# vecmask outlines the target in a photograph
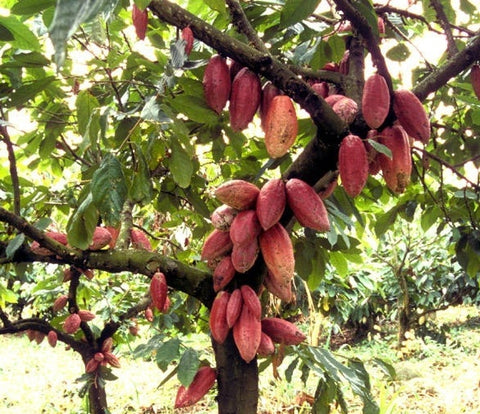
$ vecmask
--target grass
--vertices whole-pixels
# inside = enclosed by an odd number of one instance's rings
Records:
[[[374,394],[381,407],[381,414],[480,414],[480,311],[473,307],[457,307],[439,313],[434,324],[448,326],[446,344],[441,344],[427,338],[410,337],[401,355],[394,348],[395,339],[393,335],[376,336],[357,345],[345,345],[334,353],[338,355],[355,356],[366,362],[370,375]],[[84,414],[82,401],[78,395],[80,384],[75,381],[83,373],[83,365],[76,353],[66,350],[59,344],[54,350],[45,342],[39,345],[29,342],[25,336],[2,336],[0,340],[0,414],[23,413],[57,413]],[[166,374],[159,370],[154,363],[131,358],[129,349],[125,347],[120,350],[122,367],[113,371],[119,378],[106,385],[111,414],[206,413],[216,412],[213,391],[193,408],[174,411],[172,407],[179,381],[174,378],[158,389],[158,385]],[[314,392],[313,386],[303,387],[299,380],[288,383],[271,375],[272,369],[268,368],[260,376],[259,413],[306,413],[311,410],[307,403],[300,405],[303,397]],[[391,381],[371,362],[374,357],[382,357],[395,367],[398,376]],[[358,414],[362,412],[361,402],[346,393],[351,413]],[[138,343],[146,339],[139,337]],[[281,368],[287,367],[285,361]]]

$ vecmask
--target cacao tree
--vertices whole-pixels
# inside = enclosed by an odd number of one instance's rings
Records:
[[[60,341],[79,353],[85,365],[91,413],[108,412],[103,379],[121,364],[113,349],[121,327],[145,311],[148,318],[185,306],[193,313],[211,312],[212,343],[216,364],[212,371],[193,358],[198,369],[184,377],[177,404],[193,403],[217,380],[219,413],[253,413],[257,411],[259,366],[256,353],[277,352],[267,339],[282,342],[282,352],[292,352],[302,370],[313,360],[321,373],[313,407],[314,412],[325,412],[334,398],[346,410],[340,389],[327,387],[344,376],[358,379],[359,365],[343,366],[322,349],[303,343],[306,334],[263,306],[271,293],[294,309],[294,292],[306,287],[314,291],[328,270],[346,276],[349,262],[360,262],[365,252],[358,247],[367,227],[381,237],[405,211],[421,210],[423,230],[449,231],[452,256],[472,278],[480,269],[479,194],[479,79],[477,61],[480,57],[479,13],[472,1],[461,0],[458,9],[447,1],[412,1],[397,6],[365,0],[303,1],[240,1],[93,0],[78,2],[67,0],[3,0],[0,18],[1,66],[0,134],[2,142],[0,219],[2,223],[0,297],[1,334],[24,332],[40,340],[46,335],[52,345]],[[234,210],[222,213],[223,226],[240,216],[236,231],[216,228],[212,213],[224,203]],[[228,325],[225,305],[239,288],[243,295],[240,316],[228,313],[232,330]],[[353,380],[368,412],[379,412],[367,390]],[[254,208],[266,184],[273,195],[259,213]],[[216,270],[229,254],[235,271]],[[176,320],[186,330],[196,322],[187,318]],[[435,40],[442,54],[426,56]],[[261,300],[241,290],[246,285],[262,296]],[[39,265],[53,270],[40,278]]]

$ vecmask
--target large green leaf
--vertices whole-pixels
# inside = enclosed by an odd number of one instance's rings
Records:
[[[198,370],[200,361],[199,362],[198,352],[191,348],[187,348],[183,354],[179,362],[177,376],[181,384],[185,386],[189,386]]]
[[[40,12],[50,7],[55,5],[55,0],[19,0],[10,10],[12,14],[21,15],[32,15]]]
[[[78,122],[77,124],[80,134],[83,135],[87,132],[87,129],[91,119],[93,112],[99,107],[99,103],[97,99],[88,91],[82,91],[77,95],[76,102],[77,116]]]
[[[87,249],[91,242],[96,225],[98,221],[98,212],[96,206],[94,205],[92,195],[88,194],[84,200],[74,212],[71,216],[67,224],[67,235],[68,243],[72,246],[83,250]]]
[[[301,21],[306,18],[314,12],[321,0],[286,0],[285,5],[281,12],[280,25],[282,28],[290,26],[296,23]]]
[[[35,96],[41,92],[50,84],[55,80],[55,76],[49,76],[35,80],[29,83],[23,85],[13,92],[10,96],[10,101],[11,105],[16,107],[22,105],[31,99],[35,98]]]
[[[40,44],[38,38],[35,34],[30,31],[30,29],[15,16],[0,16],[0,28],[2,28],[8,32],[12,35],[14,39],[12,43],[19,49],[34,51],[38,51],[41,49]]]
[[[193,166],[191,158],[178,141],[172,137],[170,147],[171,151],[171,155],[168,161],[168,165],[169,169],[172,174],[174,180],[180,187],[185,188],[189,186],[190,184],[193,172]]]

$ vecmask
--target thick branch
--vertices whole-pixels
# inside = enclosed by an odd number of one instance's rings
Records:
[[[442,5],[438,0],[430,0],[430,4],[434,9],[436,13],[439,23],[443,30],[447,40],[447,53],[448,57],[451,57],[459,51],[456,45],[455,40],[452,33],[449,22]]]

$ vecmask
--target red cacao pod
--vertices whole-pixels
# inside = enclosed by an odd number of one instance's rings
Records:
[[[273,342],[271,338],[266,334],[262,331],[261,334],[261,340],[259,346],[257,350],[258,355],[264,357],[271,355],[275,352],[275,347]]]
[[[161,312],[165,314],[168,313],[169,310],[171,305],[171,301],[168,295],[167,296],[164,305],[161,311]]]
[[[113,339],[112,337],[108,337],[103,341],[101,349],[101,352],[105,353],[106,352],[111,352],[113,345]]]
[[[103,352],[104,357],[104,361],[105,361],[110,365],[113,367],[118,368],[122,367],[121,366],[121,365],[117,356],[110,352]]]
[[[277,318],[271,317],[273,318],[266,318],[262,319],[261,323],[262,331],[266,334],[271,338],[273,342],[280,343],[287,345],[298,345],[306,339],[306,336],[292,323],[283,319]]]
[[[287,303],[291,303],[294,299],[291,286],[292,284],[291,280],[285,280],[276,276],[269,270],[268,270],[263,282],[266,289],[275,296],[281,300]]]
[[[421,102],[414,93],[408,90],[395,90],[393,96],[393,108],[396,116],[401,126],[402,126],[409,136],[426,144],[428,143],[430,136],[430,122],[427,114]]]
[[[190,27],[186,25],[186,27],[182,29],[181,34],[182,39],[185,41],[185,53],[189,56],[191,52],[193,47],[194,40],[194,36],[192,31]]]
[[[228,327],[231,328],[234,326],[240,315],[243,305],[243,300],[242,293],[240,289],[235,289],[231,294],[227,306],[226,315],[226,319]]]
[[[358,112],[358,106],[356,102],[352,99],[348,97],[344,97],[338,100],[332,107],[333,111],[348,125],[354,121],[356,116]]]
[[[247,210],[244,210],[238,213],[234,219],[231,225],[230,230],[230,237],[234,246],[247,244],[257,237],[261,231],[261,227],[256,214],[256,211],[251,209]]]
[[[277,223],[269,229],[263,232],[259,237],[259,243],[263,258],[268,268],[273,275],[275,275],[275,280],[283,281],[284,284],[292,280],[294,275],[295,265],[294,253],[292,243],[288,233],[280,223]]]
[[[236,271],[233,265],[231,256],[228,255],[221,259],[221,260],[217,265],[214,270],[213,275],[213,286],[215,293],[225,288],[230,282],[234,278]]]
[[[384,180],[389,188],[396,193],[402,193],[410,182],[410,178],[412,167],[412,163],[408,136],[404,129],[400,125],[396,125],[384,129],[379,136],[379,142],[389,148],[392,154],[392,159],[383,154],[379,154],[379,160]]]
[[[232,264],[236,271],[240,273],[244,273],[251,269],[255,262],[258,256],[259,249],[258,242],[257,238],[253,238],[250,243],[240,244],[234,244],[231,254]]]
[[[146,32],[148,25],[148,13],[147,9],[140,10],[134,2],[132,9],[132,19],[133,23],[136,33],[137,37],[142,40],[145,39]]]
[[[238,72],[233,81],[231,89],[229,110],[230,120],[230,124],[233,130],[238,132],[244,130],[253,119],[259,105],[261,97],[261,83],[258,75],[245,67]]]
[[[286,186],[287,204],[292,210],[296,218],[301,225],[322,232],[329,231],[330,225],[327,211],[321,198],[320,197],[311,186],[302,180],[294,178],[287,181]]]
[[[370,128],[375,129],[379,128],[385,120],[389,112],[390,106],[390,94],[387,83],[384,77],[378,74],[372,74],[365,82],[362,97],[362,112],[364,120]]]
[[[245,362],[250,363],[255,358],[261,339],[261,335],[262,329],[260,320],[253,315],[248,306],[243,306],[241,313],[233,328],[233,337],[240,355]]]
[[[68,334],[72,334],[76,332],[79,328],[80,327],[81,319],[79,315],[75,313],[68,315],[63,324],[63,330]]]
[[[230,58],[227,60],[227,64],[229,68],[231,82],[232,80],[232,83],[235,77],[242,68],[245,67],[238,62]]]
[[[215,196],[224,204],[226,204],[238,210],[245,210],[255,206],[258,195],[260,191],[258,187],[247,181],[239,179],[236,179],[225,182],[215,189]]]
[[[331,106],[332,107],[339,101],[344,98],[345,98],[345,96],[340,94],[333,94],[331,95],[330,95],[325,98],[325,102]]]
[[[382,38],[385,35],[386,31],[385,27],[385,23],[382,17],[378,16],[377,21],[377,26],[380,38],[380,42]]]
[[[101,352],[96,352],[94,355],[93,359],[96,361],[101,362],[105,359],[105,357],[103,353]]]
[[[133,227],[130,231],[130,237],[132,245],[135,249],[141,249],[149,251],[153,251],[152,246],[147,236],[142,230],[138,229],[133,229]]]
[[[199,401],[213,386],[215,382],[217,374],[214,368],[207,366],[202,366],[195,375],[191,383],[188,387],[180,386],[177,393],[174,408],[182,408],[190,406]]]
[[[343,138],[339,148],[338,165],[339,173],[342,184],[345,190],[351,197],[355,197],[360,194],[364,187],[368,178],[368,162],[366,150],[363,142],[358,136],[350,134]]]
[[[279,89],[268,80],[264,85],[262,89],[261,101],[260,102],[259,111],[261,122],[261,128],[265,131],[266,120],[269,107],[274,97],[280,95],[281,93],[280,89]]]
[[[263,187],[261,188],[257,198],[256,207],[256,214],[262,228],[266,230],[271,227],[279,221],[285,209],[286,203],[286,199],[285,182],[281,179],[271,179],[265,183]]]
[[[99,250],[107,246],[108,246],[112,239],[112,234],[106,228],[97,226],[95,229],[92,237],[92,241],[88,248],[90,250]]]
[[[64,233],[53,231],[48,231],[44,233],[48,237],[54,240],[63,245],[67,245],[68,243],[67,239],[67,235]],[[40,245],[37,241],[33,241],[31,245],[30,246],[31,250],[36,254],[44,256],[48,256],[53,254],[53,252],[52,252],[46,248],[40,246]]]
[[[110,242],[109,244],[109,248],[113,249],[115,247],[120,231],[120,227],[106,226],[105,228],[109,231],[112,237]]]
[[[248,285],[242,285],[240,289],[241,291],[244,306],[248,306],[250,310],[254,317],[261,318],[262,311],[262,307],[258,296],[256,292]]]
[[[56,347],[58,337],[56,332],[52,330],[50,330],[47,335],[47,340],[50,346],[52,347]]]
[[[82,321],[87,322],[92,320],[95,318],[95,314],[93,312],[86,310],[79,310],[77,313]]]
[[[323,200],[327,198],[333,193],[336,188],[338,184],[338,180],[336,176],[330,183],[328,183],[324,189],[318,192],[319,197]]]
[[[279,158],[287,153],[294,143],[298,132],[298,123],[295,108],[291,99],[286,95],[278,95],[273,98],[271,102],[266,116],[265,127],[265,144],[268,154],[273,158]]]
[[[147,307],[145,310],[144,314],[145,318],[148,322],[153,322],[154,318],[154,316],[153,311],[151,307]]]
[[[85,369],[86,373],[91,373],[95,372],[98,368],[100,364],[101,363],[93,358],[91,358],[86,364]]]
[[[203,80],[203,87],[205,99],[208,106],[218,114],[220,114],[225,106],[229,98],[231,90],[231,85],[230,74],[226,59],[216,54],[215,56],[211,57],[205,69]]]
[[[311,87],[317,94],[323,98],[326,98],[328,95],[329,91],[329,87],[327,82],[316,82],[312,84]]]
[[[225,204],[223,204],[216,208],[213,212],[211,216],[211,220],[213,227],[221,231],[229,231],[232,222],[235,217],[238,213],[238,211],[232,207]]]
[[[41,344],[43,341],[46,335],[44,333],[39,331],[35,331],[35,340],[37,344]]]
[[[205,240],[202,248],[201,257],[204,260],[213,260],[223,256],[231,251],[233,244],[230,237],[229,232],[223,232],[219,230],[215,229],[207,236]]]
[[[210,311],[209,324],[210,329],[212,337],[217,343],[222,344],[225,340],[228,334],[230,329],[227,323],[226,314],[227,316],[227,305],[231,294],[225,291],[219,291],[214,300]]]
[[[477,98],[480,99],[480,65],[476,64],[473,64],[471,68],[470,77],[470,81],[474,92]]]
[[[152,301],[152,305],[160,311],[163,309],[167,296],[168,288],[165,276],[162,272],[155,272],[151,279],[149,289],[150,294]]]
[[[68,296],[66,295],[60,295],[55,301],[53,305],[53,310],[54,312],[58,312],[59,311],[65,307],[68,301]]]

